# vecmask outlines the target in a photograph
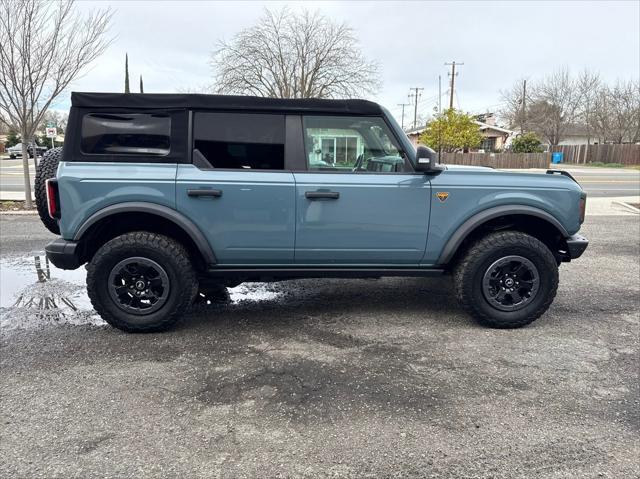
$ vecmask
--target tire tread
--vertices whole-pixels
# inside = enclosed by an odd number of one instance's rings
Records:
[[[184,314],[198,291],[198,281],[187,251],[179,242],[163,235],[147,232],[132,232],[117,237],[108,242],[98,250],[87,267],[87,291],[93,307],[104,320],[111,325],[126,332],[144,333],[164,331],[174,326]],[[106,285],[99,285],[96,276],[101,265],[112,255],[117,254],[123,250],[134,250],[142,245],[155,250],[174,259],[177,266],[176,274],[180,279],[180,284],[176,287],[179,295],[176,301],[177,306],[160,320],[153,323],[142,325],[130,323],[119,318],[103,303],[95,289]]]
[[[62,148],[58,147],[49,150],[44,154],[36,170],[34,182],[34,193],[37,211],[40,218],[45,227],[51,232],[58,235],[60,234],[59,226],[57,221],[49,216],[46,194],[46,180],[52,178],[56,178],[57,168],[62,155]]]
[[[553,255],[546,245],[536,238],[525,233],[517,231],[503,231],[489,234],[472,245],[454,269],[453,276],[455,294],[463,309],[483,325],[501,329],[522,327],[534,321],[547,311],[556,296],[558,285],[558,275],[557,264]],[[472,278],[476,268],[480,265],[483,255],[489,250],[497,250],[511,246],[520,246],[531,250],[543,258],[549,270],[554,272],[551,282],[551,288],[542,302],[526,316],[517,320],[508,320],[489,315],[483,309],[478,307],[473,293],[473,283]],[[539,274],[545,274],[542,270]]]

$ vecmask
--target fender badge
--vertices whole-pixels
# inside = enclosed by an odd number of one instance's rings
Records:
[[[449,193],[447,192],[437,192],[436,195],[438,199],[442,202],[446,201],[449,196]]]

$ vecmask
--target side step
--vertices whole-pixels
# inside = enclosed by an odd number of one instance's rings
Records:
[[[440,276],[445,273],[445,269],[391,268],[312,268],[307,267],[303,268],[279,268],[275,269],[257,268],[212,268],[207,271],[207,275],[211,277],[238,277],[250,280],[264,281],[282,279],[309,278],[376,278],[389,276],[410,277],[427,277]]]

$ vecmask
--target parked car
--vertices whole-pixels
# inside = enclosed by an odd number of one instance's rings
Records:
[[[12,147],[8,148],[7,151],[11,159],[20,158],[22,157],[22,144],[18,143]],[[38,156],[42,156],[48,149],[45,147],[36,146],[36,152]],[[30,158],[33,158],[33,145],[29,144],[27,148],[28,153]]]
[[[126,331],[147,332],[169,328],[181,317],[200,290],[248,281],[274,281],[298,278],[421,276],[452,277],[455,294],[466,311],[486,326],[502,328],[520,327],[534,321],[550,307],[558,286],[558,266],[581,256],[589,242],[577,234],[584,219],[586,194],[567,172],[551,170],[546,174],[509,172],[477,167],[438,165],[434,151],[422,146],[415,149],[389,112],[375,103],[359,100],[277,99],[179,94],[113,94],[73,93],[65,149],[51,150],[42,161],[35,181],[39,210],[46,225],[61,236],[46,246],[47,256],[55,266],[71,270],[87,264],[87,290],[95,309],[109,324]],[[319,155],[330,155],[336,161],[326,162]]]

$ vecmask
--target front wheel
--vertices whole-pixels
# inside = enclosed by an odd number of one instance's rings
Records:
[[[556,295],[558,284],[558,269],[556,260],[547,246],[536,238],[521,232],[513,231],[491,233],[473,245],[454,269],[454,278],[456,294],[464,309],[482,324],[496,328],[516,328],[529,324],[546,312]]]
[[[145,232],[133,232],[116,237],[108,242],[97,251],[87,268],[87,291],[94,308],[106,322],[117,328],[129,332],[153,332],[165,330],[173,326],[183,315],[198,291],[198,281],[187,252],[181,244],[166,236]]]

